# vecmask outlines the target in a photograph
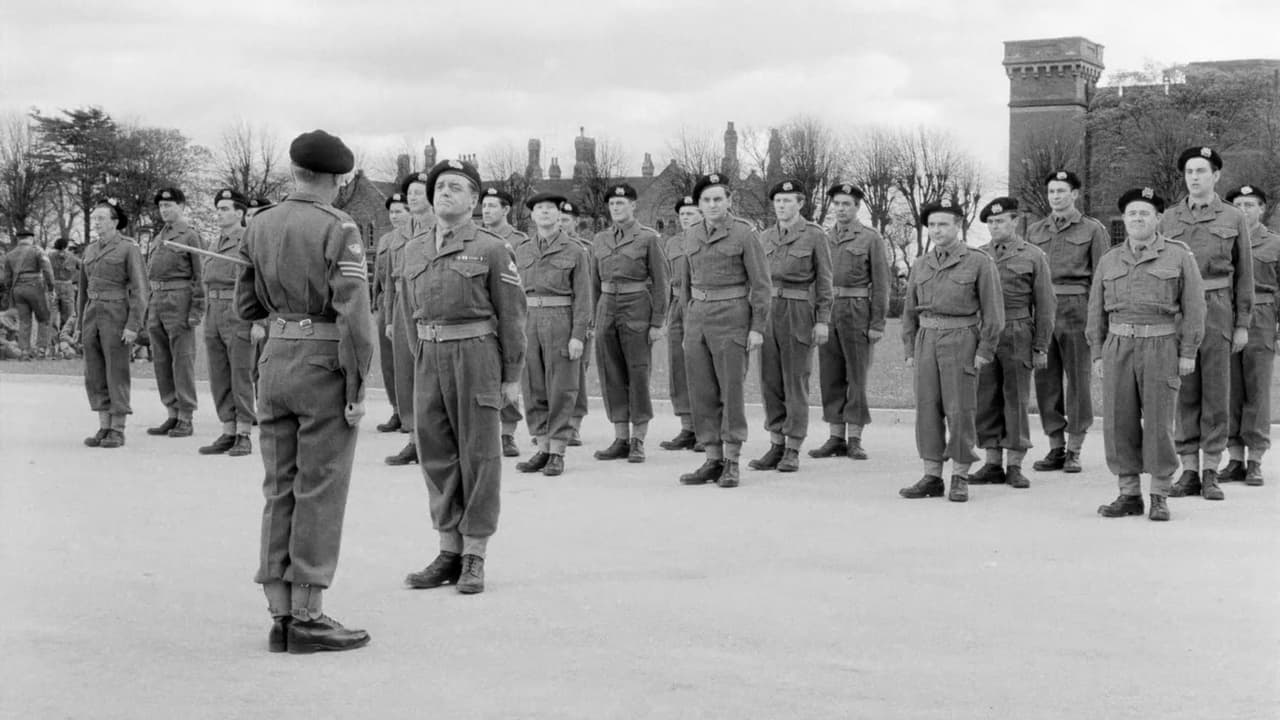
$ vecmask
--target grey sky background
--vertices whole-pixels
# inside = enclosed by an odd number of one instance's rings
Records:
[[[1259,1],[1221,0],[1208,12],[1204,3],[1086,1],[1050,2],[876,0],[747,2],[648,0],[637,2],[436,2],[241,0],[184,3],[4,0],[0,5],[0,112],[99,104],[118,118],[180,129],[202,145],[215,146],[224,127],[240,119],[272,128],[285,143],[298,132],[321,127],[341,135],[372,164],[408,142],[418,148],[433,135],[444,158],[509,143],[522,150],[530,137],[542,139],[544,169],[553,155],[570,172],[577,127],[621,145],[635,173],[646,151],[661,168],[669,157],[668,142],[682,130],[719,135],[729,119],[742,129],[764,129],[798,113],[816,114],[841,129],[871,124],[946,127],[987,166],[992,181],[1001,180],[1006,164],[1008,82],[1001,65],[1005,40],[1081,35],[1104,45],[1108,72],[1196,60],[1280,57],[1280,9]]]

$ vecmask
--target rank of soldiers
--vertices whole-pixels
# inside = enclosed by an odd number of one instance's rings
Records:
[[[474,166],[452,159],[408,177],[386,203],[393,230],[377,241],[370,294],[362,240],[352,220],[331,205],[353,155],[338,137],[314,130],[290,145],[295,190],[279,205],[250,201],[230,188],[215,193],[220,238],[207,250],[185,220],[183,191],[163,188],[154,198],[164,224],[146,264],[125,231],[130,221],[116,200],[103,200],[90,215],[96,236],[78,270],[77,315],[85,350],[85,385],[101,428],[85,445],[120,448],[130,405],[129,344],[147,330],[167,420],[147,433],[177,438],[192,435],[194,330],[202,322],[221,434],[201,454],[249,455],[251,427],[257,423],[266,478],[259,573],[273,619],[269,649],[299,653],[360,647],[370,639],[323,614],[321,600],[335,569],[365,382],[375,343],[393,415],[376,429],[410,436],[388,465],[420,464],[440,545],[434,560],[406,577],[408,587],[483,592],[486,544],[497,528],[502,456],[518,456],[517,425],[525,421],[535,449],[516,469],[551,476],[565,472],[567,448],[581,444],[588,363],[593,357],[614,441],[593,453],[597,461],[646,462],[652,344],[667,337],[670,395],[681,430],[660,448],[704,452],[703,464],[678,478],[681,484],[737,487],[744,479],[739,464],[748,433],[743,394],[751,354],[756,351],[769,447],[747,465],[753,471],[797,472],[808,431],[814,354],[827,437],[808,457],[865,460],[868,370],[884,330],[894,275],[884,239],[857,219],[865,194],[855,183],[837,182],[824,189],[835,223],[827,230],[803,217],[810,189],[786,179],[768,190],[778,222],[761,233],[732,213],[732,177],[708,173],[675,206],[682,232],[666,239],[636,219],[638,191],[625,183],[607,189],[610,226],[588,238],[578,236],[578,209],[569,197],[537,191],[526,200],[532,233],[511,227],[512,196],[482,184]],[[1113,249],[1101,224],[1077,210],[1082,181],[1065,168],[1043,180],[1051,213],[1018,235],[1019,203],[1001,196],[980,209],[991,243],[972,249],[960,239],[964,210],[945,198],[919,211],[933,248],[913,262],[905,290],[901,336],[916,398],[915,437],[924,475],[900,496],[968,501],[971,485],[1031,486],[1023,464],[1032,444],[1029,408],[1033,384],[1049,449],[1033,470],[1080,473],[1083,441],[1094,417],[1090,376],[1100,378],[1106,466],[1118,478],[1119,496],[1098,514],[1169,520],[1168,496],[1223,500],[1222,482],[1263,483],[1260,461],[1269,446],[1269,394],[1276,338],[1280,240],[1260,223],[1268,198],[1254,185],[1216,194],[1223,159],[1211,148],[1196,146],[1179,158],[1188,196],[1172,205],[1149,188],[1134,188],[1118,199],[1127,238]],[[2,265],[27,324],[49,313],[42,299],[57,281],[42,254],[24,237]],[[1147,510],[1140,475],[1150,475]]]

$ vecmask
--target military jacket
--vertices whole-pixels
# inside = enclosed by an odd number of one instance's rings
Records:
[[[991,243],[980,248],[995,260],[999,274],[1006,316],[1013,310],[1029,310],[1034,323],[1032,350],[1037,353],[1046,352],[1053,332],[1056,309],[1056,299],[1050,279],[1051,273],[1047,258],[1039,248],[1021,239],[1017,239],[1001,244]]]
[[[844,226],[837,224],[830,235],[834,287],[869,287],[870,320],[869,331],[884,332],[891,286],[893,280],[885,242],[878,232],[863,225],[856,220]]]
[[[595,297],[600,297],[601,282],[647,282],[650,298],[650,327],[659,327],[663,325],[670,295],[667,262],[662,249],[662,241],[655,230],[633,220],[623,225],[617,225],[596,234],[588,249],[591,261],[593,293]]]
[[[19,244],[6,253],[0,265],[0,284],[12,285],[21,282],[42,281],[46,287],[51,287],[54,280],[54,274],[49,260],[41,250],[33,245],[27,245]]]
[[[765,230],[760,238],[770,272],[771,286],[780,288],[812,290],[815,312],[815,322],[825,324],[830,322],[833,301],[831,248],[826,233],[815,223],[802,220],[790,230],[776,224]]]
[[[1090,295],[1086,334],[1094,361],[1101,358],[1110,323],[1153,325],[1176,323],[1180,357],[1194,357],[1204,336],[1206,305],[1201,278],[1195,257],[1185,245],[1157,234],[1142,252],[1135,254],[1128,240],[1105,254],[1097,270]]]
[[[684,263],[684,276],[680,281],[682,302],[687,306],[692,288],[702,289],[747,286],[751,315],[749,330],[763,334],[771,306],[771,281],[763,249],[751,224],[740,218],[730,216],[715,224],[704,220],[688,228],[683,235]]]
[[[239,274],[240,266],[233,262],[214,259],[210,258],[202,267],[206,287],[210,289],[233,289]],[[210,249],[214,252],[238,260],[239,256],[239,248],[244,236],[244,226],[237,225],[231,229],[229,233],[221,235],[216,243]]]
[[[136,332],[140,331],[148,293],[147,280],[140,251],[133,239],[118,235],[114,240],[93,242],[86,248],[79,277],[78,316],[83,321],[85,308],[92,293],[124,294],[128,309],[125,328]]]
[[[202,279],[202,265],[200,256],[179,250],[170,245],[177,244],[203,249],[199,236],[184,221],[174,225],[166,224],[153,242],[148,260],[147,275],[149,283],[183,281],[188,281],[191,288],[190,314],[195,315],[203,315],[205,301]]]
[[[1074,207],[1062,215],[1052,214],[1029,225],[1026,231],[1026,240],[1041,249],[1047,257],[1052,276],[1051,280],[1054,285],[1089,288],[1098,262],[1110,247],[1110,237],[1105,228],[1097,220],[1084,216]]]
[[[902,321],[902,332],[907,357],[913,357],[920,316],[980,316],[977,354],[987,360],[992,360],[1004,325],[1004,305],[996,266],[991,257],[960,242],[945,255],[937,248],[918,258],[912,267],[905,294]]]
[[[592,310],[591,279],[587,252],[579,242],[558,229],[545,240],[536,235],[529,237],[515,248],[516,261],[526,294],[541,296],[566,296],[572,298],[572,338],[585,342],[591,323]]]
[[[1160,220],[1159,233],[1170,239],[1185,244],[1193,253],[1203,280],[1208,281],[1225,278],[1231,281],[1234,310],[1234,327],[1247,329],[1251,322],[1254,284],[1252,255],[1248,229],[1243,213],[1233,206],[1224,202],[1215,194],[1207,206],[1192,208],[1188,197],[1167,209]]]
[[[1280,236],[1270,230],[1266,226],[1260,225],[1251,236],[1251,248],[1254,272],[1255,293],[1269,293],[1273,295],[1280,292]]]
[[[500,237],[469,222],[447,232],[438,251],[434,232],[416,235],[404,248],[404,306],[416,322],[449,325],[491,320],[495,322],[501,355],[503,383],[518,382],[523,368],[526,348],[526,299],[513,252]],[[412,345],[416,356],[418,345],[415,341]]]

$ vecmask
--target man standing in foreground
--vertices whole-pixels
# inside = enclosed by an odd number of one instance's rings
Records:
[[[200,255],[179,250],[176,246],[181,245],[202,249],[201,240],[185,217],[185,196],[179,188],[165,188],[156,193],[155,202],[164,225],[154,241],[147,262],[150,297],[147,310],[147,328],[160,398],[168,413],[168,419],[159,426],[146,429],[148,434],[176,438],[193,435],[192,419],[197,403],[195,384],[195,328],[203,317],[205,304]]]
[[[516,400],[525,352],[525,297],[512,251],[500,237],[477,227],[470,220],[481,190],[477,169],[457,160],[444,160],[431,169],[426,182],[427,200],[433,205],[437,221],[433,232],[415,237],[406,248],[404,303],[415,328],[415,432],[422,451],[421,466],[427,483],[432,523],[439,535],[439,554],[426,568],[408,575],[405,581],[411,588],[426,589],[455,583],[459,593],[474,594],[484,591],[484,566],[488,539],[495,533],[499,515],[501,474],[500,409]]]
[[[268,637],[269,651],[299,653],[356,649],[369,643],[368,632],[348,629],[322,612],[322,590],[331,586],[337,563],[359,421],[364,413],[365,380],[375,347],[362,238],[351,217],[333,207],[341,179],[354,165],[353,154],[340,139],[319,129],[296,137],[289,148],[295,189],[283,203],[259,212],[249,224],[239,253],[248,266],[242,269],[235,291],[238,316],[247,321],[269,320],[267,341],[261,358],[258,391],[261,452],[265,469],[261,557],[255,581],[262,584],[274,622]]]

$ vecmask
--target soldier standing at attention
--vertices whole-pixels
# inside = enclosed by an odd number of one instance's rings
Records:
[[[392,325],[392,315],[383,303],[383,295],[391,290],[389,248],[397,236],[409,222],[410,214],[405,196],[402,192],[394,192],[384,202],[393,229],[379,239],[375,252],[372,298],[372,303],[375,313],[375,325],[378,330],[380,370],[389,402],[392,407],[392,415],[387,421],[376,426],[377,432],[396,432],[402,428],[401,413],[397,400],[395,376],[395,359],[391,335],[385,330]],[[405,414],[411,414],[413,410],[405,408]]]
[[[17,309],[19,317],[19,346],[25,359],[32,358],[31,338],[33,316],[37,325],[37,350],[43,352],[49,344],[50,314],[47,295],[54,285],[54,276],[50,262],[43,252],[34,245],[34,235],[30,230],[22,229],[16,233],[17,244],[5,254],[0,266],[0,286],[10,286],[11,303]]]
[[[1252,321],[1254,285],[1250,235],[1244,213],[1220,199],[1215,191],[1223,163],[1217,152],[1208,147],[1192,147],[1180,154],[1179,163],[1189,194],[1161,215],[1159,232],[1165,237],[1186,244],[1194,255],[1202,278],[1206,307],[1204,339],[1199,345],[1196,367],[1181,380],[1175,440],[1184,471],[1169,496],[1201,495],[1207,500],[1223,500],[1225,496],[1217,481],[1217,471],[1228,440],[1231,355],[1245,350]]]
[[[1097,263],[1110,246],[1109,234],[1099,222],[1082,214],[1076,207],[1081,188],[1081,180],[1072,172],[1060,170],[1050,173],[1045,180],[1046,196],[1051,212],[1049,216],[1027,226],[1027,241],[1041,249],[1048,258],[1057,306],[1053,335],[1048,348],[1046,368],[1035,372],[1036,397],[1042,426],[1051,443],[1048,455],[1032,465],[1038,471],[1082,472],[1079,457],[1086,433],[1093,420],[1090,378],[1090,352],[1084,335],[1089,289]]]
[[[365,382],[375,347],[362,239],[354,221],[331,205],[338,193],[340,177],[353,169],[353,154],[340,139],[318,129],[296,137],[289,147],[295,189],[285,202],[259,213],[247,227],[239,255],[250,265],[241,269],[236,289],[236,310],[244,321],[269,320],[258,385],[261,452],[265,469],[261,558],[255,581],[262,584],[274,622],[268,637],[268,650],[298,654],[356,649],[369,643],[368,632],[348,629],[322,612],[322,591],[331,586],[338,558],[358,423],[364,412]]]
[[[203,269],[206,286],[207,310],[204,326],[204,337],[208,360],[210,387],[218,417],[222,424],[221,435],[209,445],[199,448],[199,454],[247,455],[253,450],[250,434],[256,420],[252,374],[254,362],[252,328],[261,326],[241,320],[235,310],[235,283],[239,273],[239,265],[228,261],[210,260]],[[215,198],[220,236],[212,251],[238,260],[247,208],[246,200],[240,192],[228,188],[217,191]]]
[[[512,250],[528,238],[526,234],[515,229],[509,222],[510,209],[513,204],[513,197],[507,192],[492,187],[486,189],[481,200],[482,221],[485,229],[499,236]],[[502,447],[503,455],[507,457],[516,457],[520,454],[514,438],[515,428],[524,419],[517,396],[514,400],[503,405],[500,414]]]
[[[76,296],[76,286],[81,264],[80,259],[67,249],[69,241],[66,237],[61,237],[54,242],[54,249],[49,258],[52,271],[57,320],[55,324],[55,333],[65,327],[73,316],[77,305]]]
[[[891,285],[893,280],[885,244],[878,232],[861,224],[856,215],[865,196],[863,190],[851,183],[837,183],[828,189],[827,195],[836,217],[836,225],[830,235],[834,292],[830,338],[818,348],[820,385],[824,419],[829,425],[829,438],[821,447],[808,451],[811,458],[845,456],[857,460],[867,459],[867,455],[861,443],[862,430],[871,420],[867,396],[867,375],[873,356],[873,348],[883,335]]]
[[[671,286],[668,304],[667,333],[669,392],[674,412],[680,420],[681,429],[675,437],[659,444],[665,450],[677,450],[690,449],[700,452],[704,448],[697,443],[691,412],[683,346],[685,306],[680,302],[681,292],[676,285],[677,280],[688,275],[683,245],[683,231],[703,220],[693,196],[684,196],[676,203],[675,208],[682,230],[665,240],[664,253],[668,261]]]
[[[943,496],[943,463],[950,458],[953,468],[948,499],[954,502],[968,501],[967,474],[974,460],[976,390],[978,373],[993,360],[1004,324],[1004,311],[997,268],[990,256],[966,246],[960,238],[962,210],[945,197],[940,203],[927,205],[920,212],[920,221],[926,225],[935,248],[914,262],[906,288],[902,330],[908,367],[915,368],[916,439],[925,474],[915,485],[900,490],[900,496],[911,499]]]
[[[568,442],[569,446],[581,446],[580,428],[589,410],[589,397],[587,391],[587,374],[594,351],[594,315],[588,320],[589,324],[582,359],[579,366],[579,391],[574,407],[571,419],[572,431]],[[578,234],[582,208],[566,199],[560,202],[559,227],[570,239],[578,243],[589,253],[591,252],[590,242]]]
[[[1143,514],[1140,473],[1151,474],[1149,520],[1166,521],[1170,518],[1166,500],[1178,462],[1174,445],[1173,430],[1179,383],[1195,369],[1197,349],[1205,332],[1205,296],[1195,258],[1185,245],[1157,233],[1165,203],[1150,187],[1127,191],[1117,203],[1124,216],[1127,240],[1106,254],[1097,267],[1090,296],[1087,329],[1095,371],[1102,379],[1104,435],[1108,468],[1119,477],[1119,496],[1110,504],[1097,508],[1102,517],[1121,517]]]
[[[560,206],[565,198],[549,193],[537,193],[526,202],[537,232],[514,249],[516,260],[527,297],[527,349],[523,377],[523,389],[528,425],[538,449],[532,457],[516,466],[523,473],[540,472],[549,476],[560,475],[564,469],[564,454],[573,430],[571,420],[581,385],[580,368],[592,308],[590,271],[586,251],[559,228]]]
[[[743,395],[749,352],[761,346],[768,318],[771,291],[769,272],[762,247],[750,223],[730,215],[731,199],[728,175],[714,173],[700,177],[692,191],[704,219],[684,231],[684,262],[679,265],[683,276],[677,280],[685,313],[684,349],[692,412],[699,441],[705,445],[707,457],[702,467],[679,478],[682,485],[699,485],[714,482],[725,488],[737,487],[740,481],[739,454],[748,434]]]
[[[761,385],[765,410],[765,428],[770,434],[770,449],[760,458],[748,463],[751,469],[796,472],[799,468],[798,452],[807,434],[809,409],[808,404],[813,348],[827,343],[833,300],[830,242],[820,226],[805,219],[801,213],[807,192],[797,180],[784,180],[771,187],[769,195],[777,220],[777,224],[764,231],[761,241],[771,276],[772,305],[765,328],[760,359]]]
[[[1220,481],[1242,481],[1251,486],[1264,485],[1260,462],[1270,445],[1269,435],[1271,412],[1270,395],[1276,348],[1277,321],[1276,295],[1280,290],[1280,237],[1260,222],[1268,203],[1265,193],[1255,186],[1245,185],[1227,194],[1226,199],[1243,213],[1249,227],[1253,265],[1254,302],[1248,343],[1242,352],[1232,357],[1228,449],[1230,461],[1219,477]]]
[[[410,216],[409,222],[395,231],[388,243],[388,270],[390,279],[382,295],[383,314],[390,322],[383,330],[392,340],[397,407],[406,410],[400,417],[401,431],[410,433],[410,439],[400,452],[385,459],[386,464],[394,466],[408,465],[420,461],[413,427],[416,372],[413,352],[415,331],[403,300],[405,249],[411,238],[430,236],[434,231],[435,219],[428,197],[428,173],[414,173],[402,183],[401,193],[405,197]]]
[[[128,226],[128,218],[114,197],[99,202],[91,212],[90,222],[97,239],[86,248],[79,278],[77,319],[85,357],[85,384],[91,409],[99,413],[100,430],[83,442],[90,447],[117,448],[123,446],[126,416],[131,413],[130,398],[131,385],[129,348],[138,336],[146,306],[147,288],[141,253],[132,239],[119,232]]]
[[[1044,369],[1047,365],[1047,348],[1053,333],[1056,304],[1047,257],[1039,248],[1017,237],[1018,201],[1008,196],[995,199],[981,210],[979,219],[987,225],[992,243],[980,248],[995,260],[1002,290],[1005,321],[993,362],[984,365],[979,373],[975,422],[978,446],[986,452],[986,463],[968,479],[970,484],[1008,484],[1015,488],[1028,488],[1030,483],[1021,471],[1022,461],[1031,446],[1029,408],[1033,369]],[[1008,455],[1007,472],[1005,465],[1005,451]]]
[[[456,160],[444,160],[431,169],[426,189],[438,219],[433,233],[414,237],[406,252],[404,299],[416,332],[415,426],[423,452],[421,465],[428,489],[432,522],[439,535],[440,552],[428,566],[406,577],[409,587],[423,589],[452,584],[464,595],[483,592],[487,542],[496,530],[499,514],[501,473],[500,408],[516,400],[525,351],[525,297],[511,250],[500,237],[473,225],[471,217],[479,196],[480,178],[474,167]]]
[[[151,294],[148,306],[148,332],[160,399],[168,411],[168,419],[161,425],[147,429],[148,435],[166,435],[170,437],[188,437],[193,434],[192,417],[197,405],[194,370],[195,356],[195,329],[204,314],[205,303],[200,256],[179,250],[171,245],[183,245],[202,249],[200,238],[188,224],[185,215],[185,196],[179,188],[165,188],[156,193],[155,202],[164,225],[154,241],[148,259],[148,281]]]
[[[596,234],[589,249],[593,296],[598,298],[594,321],[599,379],[606,413],[614,427],[615,440],[608,448],[594,452],[597,460],[627,459],[631,464],[645,461],[644,441],[653,412],[649,386],[652,343],[661,337],[669,293],[667,263],[657,231],[637,223],[635,216],[637,190],[628,184],[617,184],[605,191],[613,226]]]

